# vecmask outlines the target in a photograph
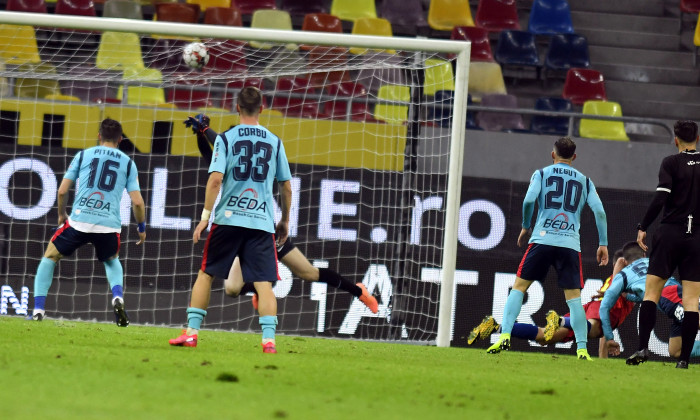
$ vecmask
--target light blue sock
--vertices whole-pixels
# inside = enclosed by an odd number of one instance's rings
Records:
[[[48,294],[48,291],[52,283],[53,275],[56,264],[53,260],[43,257],[38,266],[34,282],[35,309],[44,309],[45,299]]]
[[[113,297],[117,297],[115,292],[115,287],[118,286],[118,291],[121,291],[123,287],[123,269],[118,257],[110,260],[103,262],[105,269],[106,275],[110,288],[113,292]],[[123,293],[119,295],[121,297]]]
[[[521,309],[524,296],[524,293],[516,289],[512,289],[506,301],[501,328],[502,333],[506,333],[510,334],[512,332],[513,326]]]
[[[691,352],[691,357],[700,357],[700,341],[695,341]]]
[[[572,328],[573,329],[577,345],[577,349],[587,349],[587,322],[584,309],[583,308],[580,297],[572,299],[566,301],[570,311],[570,320]]]
[[[277,316],[259,316],[259,322],[261,326],[262,330],[262,340],[269,339],[275,339],[276,328],[277,322],[278,324]]]
[[[192,307],[186,309],[187,314],[188,324],[188,328],[199,330],[203,321],[204,317],[206,316],[207,312],[206,310]]]

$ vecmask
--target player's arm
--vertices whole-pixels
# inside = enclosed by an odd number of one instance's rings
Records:
[[[126,186],[127,191],[129,194],[132,206],[132,211],[137,224],[137,229],[139,236],[139,240],[136,245],[142,244],[146,238],[146,225],[145,227],[146,215],[145,203],[140,190],[140,186],[138,180],[138,172],[134,162],[130,161],[131,168],[130,168]]]
[[[535,206],[541,190],[542,180],[540,171],[535,171],[531,178],[530,183],[523,202],[521,231],[518,238],[517,245],[520,247],[524,246],[529,240],[531,224]]]
[[[67,208],[68,195],[69,191],[73,184],[73,180],[64,177],[59,187],[57,195],[58,219],[58,226],[62,225],[66,221],[68,217],[66,208]]]
[[[587,203],[593,212],[597,228],[599,240],[599,247],[596,253],[599,265],[607,265],[608,261],[608,251],[607,247],[608,243],[607,228],[607,217],[603,205],[592,181],[587,180],[590,189],[587,198]]]
[[[223,180],[223,173],[215,171],[211,172],[206,187],[204,208],[201,215],[201,219],[195,230],[193,237],[193,242],[196,244],[200,240],[201,234],[208,225],[211,214],[217,197],[221,188]]]
[[[212,159],[212,147],[218,134],[214,130],[209,127],[210,118],[204,114],[199,114],[194,117],[189,117],[184,122],[185,126],[191,128],[193,132],[197,137],[197,143],[200,153],[207,163],[210,164]]]
[[[282,245],[287,240],[290,210],[291,207],[292,193],[291,183],[288,179],[287,181],[279,182],[280,204],[282,215],[280,221],[277,223],[275,235],[278,246]]]
[[[620,273],[615,276],[609,288],[605,292],[603,299],[600,306],[599,313],[604,337],[607,341],[609,349],[611,347],[620,346],[614,340],[613,330],[610,321],[610,311],[613,307],[623,291],[624,281],[623,279],[624,273]]]

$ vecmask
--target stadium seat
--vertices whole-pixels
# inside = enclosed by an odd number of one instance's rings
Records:
[[[15,96],[22,98],[43,99],[48,95],[57,94],[61,94],[59,83],[56,79],[56,70],[54,66],[48,63],[25,63],[18,66],[17,71],[24,74],[31,74],[33,77],[20,77],[16,78],[14,87],[15,91]],[[41,76],[48,76],[51,78],[45,79]]]
[[[360,18],[377,18],[375,0],[332,0],[330,14],[338,17],[342,20],[354,21]]]
[[[575,34],[557,34],[552,36],[545,58],[545,66],[544,77],[546,80],[548,71],[563,71],[572,68],[585,68],[590,67],[590,59],[587,39],[584,36]]]
[[[494,93],[506,94],[506,88],[502,73],[501,67],[498,63],[492,62],[471,62],[469,70],[468,90],[472,96],[474,102],[480,102],[482,95]]]
[[[31,13],[47,13],[46,1],[42,0],[8,0],[6,4],[6,11],[24,12]]]
[[[185,79],[174,86],[170,88],[166,89],[166,99],[168,103],[172,103],[179,108],[194,110],[201,108],[208,108],[215,107],[210,97],[209,86],[207,82],[200,80]],[[201,89],[208,89],[206,90],[199,90]]]
[[[307,59],[307,66],[310,72],[308,80],[310,86],[314,87],[320,87],[328,85],[330,83],[339,83],[345,81],[349,81],[349,74],[347,71],[335,70],[329,70],[331,69],[344,67],[348,61],[346,48],[339,47],[314,46],[309,52]],[[319,70],[329,69],[328,71],[321,71]]]
[[[353,23],[352,34],[361,35],[368,35],[393,37],[393,34],[391,24],[387,19],[379,18],[359,18]],[[358,55],[367,53],[369,49],[359,48],[351,48],[350,52]],[[395,54],[396,50],[374,50],[377,51],[385,51],[391,54]]]
[[[199,5],[201,11],[205,11],[211,7],[217,7],[230,8],[234,2],[234,0],[186,0],[186,3]]]
[[[425,27],[428,25],[424,11],[420,0],[383,0],[381,3],[380,16],[390,21],[393,26],[398,26],[407,28],[414,27]]]
[[[222,7],[209,7],[205,10],[203,23],[206,24],[229,26],[242,26],[242,17],[240,11],[235,7],[226,8]]]
[[[370,51],[369,53],[355,57],[360,69],[354,80],[367,88],[371,93],[376,94],[381,86],[385,84],[398,85],[406,85],[406,76],[404,70],[401,68],[402,58],[395,54],[389,54],[385,52],[378,52]]]
[[[264,29],[293,30],[292,22],[290,14],[286,11],[282,10],[266,9],[261,9],[254,12],[252,16],[251,27]],[[254,41],[250,41],[250,45],[254,48],[263,49],[271,49],[275,44]],[[299,47],[295,44],[290,43],[285,46],[291,50],[295,50]]]
[[[367,89],[359,83],[353,82],[342,82],[330,84],[326,86],[325,93],[337,99],[325,103],[325,113],[334,119],[338,119],[356,121],[372,121],[373,119],[368,107],[366,99],[367,97]]]
[[[209,49],[210,60],[204,70],[209,72],[228,73],[244,73],[247,69],[247,65],[245,47],[245,43],[233,40],[214,40],[206,42]]]
[[[186,65],[182,58],[182,53],[189,40],[163,37],[164,38],[157,38],[155,43],[149,48],[145,50],[143,54],[144,60],[147,66],[158,69],[165,73],[186,73],[191,71],[191,68]]]
[[[33,26],[0,24],[0,58],[5,64],[14,65],[19,65],[27,63],[37,63],[42,62],[39,54],[35,32]]]
[[[283,112],[288,116],[306,118],[318,118],[321,114],[319,110],[319,99],[306,99],[306,95],[316,93],[314,88],[310,85],[307,79],[296,77],[283,77],[277,80],[275,95],[272,102],[272,109],[276,109]],[[292,98],[285,95],[290,93],[305,96],[301,98]]]
[[[428,23],[430,27],[436,30],[446,31],[450,31],[456,26],[475,26],[468,0],[431,0],[428,13]]]
[[[623,121],[610,121],[586,119],[581,119],[579,129],[579,136],[588,138],[614,140],[625,141],[630,141],[626,133]],[[619,103],[593,100],[594,101],[586,101],[583,106],[583,114],[617,117],[622,117],[622,112]]]
[[[562,97],[569,100],[576,105],[583,105],[584,102],[591,100],[607,100],[607,96],[603,76],[599,71],[588,69],[572,68],[567,73],[562,93]]]
[[[302,26],[302,30],[307,31],[341,33],[343,32],[341,20],[337,17],[329,14],[319,13],[306,14]]]
[[[435,92],[434,97],[434,102],[428,108],[429,113],[428,116],[428,120],[436,122],[436,124],[442,127],[447,127],[451,125],[454,99],[454,90],[440,90]]]
[[[520,130],[524,129],[523,117],[519,114],[504,113],[498,112],[481,111],[476,114],[476,122],[479,127],[487,131],[499,131],[516,129]],[[518,108],[517,99],[514,95],[502,94],[489,94],[482,97],[481,105],[486,106],[502,108]]]
[[[5,77],[0,77],[0,96],[3,97],[11,96],[11,91],[9,82],[7,78]],[[1,60],[0,61],[0,72],[4,72],[6,69],[5,63]]]
[[[410,89],[408,86],[396,85],[384,85],[379,88],[377,97],[381,101],[375,105],[374,114],[374,119],[391,124],[402,124],[407,121],[408,115],[408,105],[399,105],[387,103],[382,103],[381,100],[410,103]]]
[[[124,91],[124,87],[120,86],[117,93],[117,98],[129,105],[160,105],[166,103],[164,90],[161,87],[149,86],[129,85],[126,92],[127,96],[125,102],[123,95]],[[130,67],[124,69],[123,79],[126,81],[138,81],[148,83],[162,83],[162,75],[160,71],[156,69],[141,69]]]
[[[156,15],[154,18],[159,21],[167,22],[190,23],[198,23],[200,11],[200,7],[198,4],[180,3],[157,3],[155,6]]]
[[[500,33],[498,43],[494,52],[494,56],[497,62],[504,66],[516,66],[535,67],[537,74],[539,80],[539,71],[542,64],[539,57],[536,42],[535,35],[529,32],[509,30],[505,30]]]
[[[71,15],[84,16],[89,16],[93,17],[96,16],[96,13],[93,1],[91,0],[57,0],[55,8],[55,14]]]
[[[681,0],[679,6],[680,11],[679,24],[679,33],[683,28],[683,18],[684,14],[691,14],[697,16],[700,12],[700,0]]]
[[[537,133],[564,136],[568,135],[569,125],[569,117],[561,117],[534,115],[531,120],[530,130]],[[573,112],[573,105],[569,100],[561,98],[549,97],[541,97],[536,100],[535,105],[535,110],[548,111],[569,112]]]
[[[494,32],[505,30],[520,30],[520,25],[515,0],[480,0],[475,17],[476,25],[489,31]]]
[[[699,15],[694,34],[694,39],[693,41],[694,45],[693,64],[694,68],[697,64],[698,47],[700,47],[700,15]]]
[[[494,60],[487,31],[483,28],[466,26],[459,26],[452,29],[451,39],[456,40],[462,40],[471,42],[471,50],[470,57],[471,61],[486,61],[493,62]]]
[[[327,2],[323,0],[282,0],[280,7],[281,9],[287,11],[291,15],[305,15],[311,13],[328,13],[329,11],[328,7],[326,6]]]
[[[97,68],[109,70],[119,70],[132,67],[137,68],[145,68],[142,54],[139,35],[133,33],[113,32],[107,31],[102,34],[96,57],[95,64]]]
[[[451,62],[440,59],[429,59],[425,61],[425,79],[424,83],[423,94],[429,96],[434,96],[437,91],[454,91],[455,87],[454,82],[454,76]]]
[[[107,98],[115,98],[117,91],[116,85],[109,82],[116,80],[122,76],[121,70],[106,70],[88,65],[82,64],[68,68],[68,72],[69,78],[63,78],[59,82],[61,87],[61,91],[67,95],[78,97],[83,101],[90,102]]]
[[[548,35],[572,33],[574,32],[569,4],[567,0],[534,0],[530,13],[528,27],[528,31],[535,34],[544,34]]]
[[[143,14],[141,4],[135,1],[129,0],[109,0],[103,4],[103,17],[132,19],[143,20]]]
[[[61,93],[57,94],[49,94],[44,97],[44,99],[56,101],[76,102],[80,102],[82,100],[78,97],[69,95],[59,94]]]
[[[276,0],[233,0],[233,2],[243,15],[249,15],[253,14],[256,10],[265,9],[277,9]]]

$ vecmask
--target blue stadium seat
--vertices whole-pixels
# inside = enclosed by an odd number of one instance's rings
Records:
[[[569,4],[566,0],[534,0],[529,17],[528,31],[535,34],[550,34],[573,33],[574,31]]]
[[[569,127],[569,118],[565,117],[542,116],[534,115],[531,121],[530,129],[534,132],[542,134],[548,134],[562,136],[567,136]],[[573,112],[573,106],[570,100],[554,97],[541,97],[536,100],[535,106],[535,110],[550,111]]]
[[[499,42],[494,52],[494,56],[497,62],[504,66],[535,67],[537,74],[537,78],[539,78],[539,71],[542,65],[539,55],[534,34],[523,31],[511,31],[507,30],[501,32],[499,36]]]
[[[587,68],[591,66],[587,39],[584,36],[576,34],[557,34],[552,37],[545,58],[545,80],[549,70],[560,71],[567,71],[571,68]]]

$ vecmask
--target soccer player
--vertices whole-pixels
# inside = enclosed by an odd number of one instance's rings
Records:
[[[639,350],[627,359],[627,364],[636,365],[645,361],[649,358],[648,342],[656,320],[656,307],[660,299],[665,282],[677,268],[682,282],[684,316],[682,330],[682,348],[676,367],[687,369],[699,323],[698,306],[700,295],[700,220],[700,171],[697,167],[700,163],[700,154],[697,150],[698,134],[698,125],[692,121],[677,121],[674,127],[674,143],[679,153],[663,158],[659,172],[659,181],[655,195],[641,223],[637,227],[638,231],[637,242],[646,251],[646,232],[663,208],[664,212],[660,223],[653,237],[648,272],[646,278],[646,289],[639,313]]]
[[[378,303],[375,297],[370,294],[362,283],[353,283],[331,269],[314,267],[305,256],[293,243],[288,237],[284,244],[277,249],[278,259],[291,270],[294,275],[306,281],[311,282],[319,281],[349,293],[360,300],[364,304],[374,313],[378,313]],[[190,117],[185,122],[186,126],[191,128],[197,136],[198,146],[203,157],[207,162],[211,162],[212,154],[212,146],[218,134],[209,127],[210,118],[203,114],[199,114],[194,117]],[[225,281],[225,291],[227,295],[235,297],[242,293],[253,292],[252,284],[244,282],[238,257],[236,259]],[[253,295],[253,303],[257,310],[257,297]]]
[[[584,284],[581,263],[579,228],[583,206],[587,203],[594,214],[598,231],[599,245],[596,254],[599,265],[607,265],[608,260],[606,215],[601,201],[591,180],[570,165],[575,158],[576,144],[568,136],[557,139],[551,154],[553,165],[534,171],[523,204],[522,228],[517,241],[518,246],[524,246],[529,237],[529,244],[518,269],[514,286],[506,301],[502,322],[502,331],[497,342],[486,350],[489,354],[509,349],[513,326],[522,306],[524,294],[534,280],[544,280],[550,266],[554,266],[559,278],[558,284],[562,288],[571,314],[571,322],[577,345],[577,355],[579,359],[591,360],[587,350],[587,326],[585,312],[581,303],[580,291]],[[540,203],[533,235],[530,227],[535,203]]]
[[[198,243],[202,233],[208,226],[213,206],[221,189],[221,198],[217,206],[214,220],[205,243],[201,267],[192,290],[190,305],[187,310],[188,328],[182,335],[169,341],[170,345],[193,347],[197,346],[197,337],[209,303],[211,287],[214,276],[226,278],[236,256],[240,258],[241,268],[245,281],[253,283],[259,298],[259,322],[262,328],[262,345],[264,353],[276,353],[275,336],[277,321],[277,302],[271,285],[278,279],[276,245],[281,246],[287,240],[290,208],[292,198],[291,175],[283,144],[278,137],[259,124],[259,115],[262,110],[262,93],[256,87],[245,87],[239,92],[237,106],[241,124],[216,137],[214,148],[214,153],[209,170],[210,175],[206,188],[204,209],[193,236],[193,243]],[[276,178],[279,184],[282,217],[275,228],[273,209],[273,182]]]
[[[121,228],[120,203],[125,187],[130,197],[139,235],[138,246],[145,241],[145,206],[140,190],[136,165],[127,155],[117,149],[122,136],[121,123],[111,119],[106,119],[101,122],[98,134],[100,145],[78,152],[72,161],[59,187],[57,200],[58,210],[58,228],[49,243],[37,269],[34,285],[34,306],[32,320],[41,321],[45,315],[45,301],[52,282],[55,265],[63,256],[69,256],[78,248],[87,243],[93,243],[98,261],[103,262],[113,297],[112,302],[116,325],[123,327],[129,326],[129,319],[125,310],[123,292],[123,269],[118,258]],[[74,182],[79,180],[70,217],[66,213],[68,193]]]

